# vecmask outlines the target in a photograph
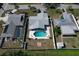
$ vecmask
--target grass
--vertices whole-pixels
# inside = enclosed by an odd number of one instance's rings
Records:
[[[5,41],[2,48],[21,48],[21,45],[22,43],[16,40],[14,41],[10,40],[6,42]]]
[[[79,50],[38,50],[34,51],[26,50],[7,50],[6,52],[1,55],[5,56],[7,55],[8,56],[79,56]]]
[[[2,21],[0,21],[0,33],[2,33],[3,27],[2,29],[2,24],[4,24],[4,22]]]
[[[29,16],[34,16],[38,13],[31,11],[33,10],[28,9],[30,10],[19,10],[15,13],[17,14],[21,14],[28,13]]]
[[[41,49],[39,50],[44,49],[53,49],[53,44],[52,39],[46,39],[36,40],[30,39],[32,40],[27,39],[26,43],[27,41],[28,43],[27,49],[30,50],[36,50],[36,49],[38,50]],[[38,48],[37,42],[40,42],[42,45],[39,47]]]
[[[61,33],[60,27],[54,27],[55,36],[57,37],[62,34]]]
[[[51,18],[55,19],[59,18],[59,17],[62,13],[60,9],[48,9],[47,12],[48,10],[48,14]]]
[[[66,48],[71,48],[69,49],[74,48],[79,48],[79,33],[77,31],[76,35],[77,33],[77,37],[67,38],[63,38],[64,42],[65,42]]]
[[[75,15],[76,17],[79,16],[79,9],[71,9],[73,10],[67,9],[67,11]]]

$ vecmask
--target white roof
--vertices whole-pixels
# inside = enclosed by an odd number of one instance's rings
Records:
[[[37,16],[30,16],[29,19],[29,29],[41,28],[44,29],[45,25],[49,25],[49,22],[47,13],[38,13]]]
[[[63,47],[64,46],[63,42],[57,42],[57,48],[59,49]]]
[[[61,26],[61,31],[63,35],[75,35],[75,33],[72,27],[71,26],[67,26],[65,25],[66,26]]]

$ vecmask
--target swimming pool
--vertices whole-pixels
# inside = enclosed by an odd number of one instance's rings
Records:
[[[35,37],[45,37],[46,36],[46,32],[42,31],[37,31],[34,33]]]

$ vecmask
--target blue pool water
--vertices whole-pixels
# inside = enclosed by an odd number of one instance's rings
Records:
[[[45,37],[46,36],[46,32],[42,31],[37,31],[34,33],[35,37]]]

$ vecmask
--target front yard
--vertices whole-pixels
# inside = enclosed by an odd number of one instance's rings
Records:
[[[49,16],[54,19],[58,19],[59,17],[62,13],[60,9],[48,9],[47,11]]]
[[[74,16],[78,17],[79,15],[79,9],[67,9],[68,12],[73,14]]]
[[[19,14],[29,13],[27,14],[30,16],[34,16],[38,14],[35,12],[33,12],[33,10],[28,9],[30,10],[19,10],[16,12],[14,13]]]

